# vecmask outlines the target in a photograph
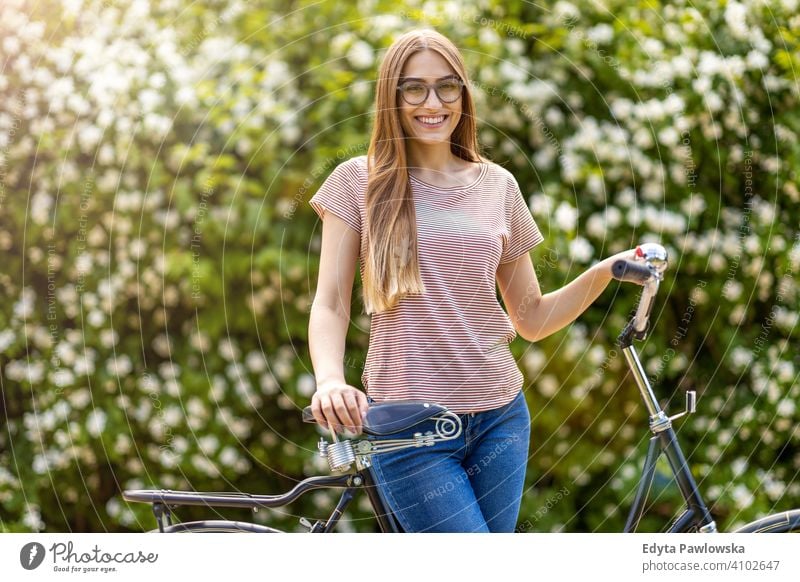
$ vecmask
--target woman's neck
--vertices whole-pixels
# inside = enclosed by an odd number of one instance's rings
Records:
[[[417,169],[422,170],[428,170],[434,173],[447,173],[456,169],[456,156],[451,152],[449,143],[432,145],[424,144],[410,144],[407,150],[407,158],[409,170]]]

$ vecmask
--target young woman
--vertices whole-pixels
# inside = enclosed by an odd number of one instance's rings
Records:
[[[530,417],[522,390],[523,377],[507,345],[517,334],[534,343],[573,322],[601,293],[612,278],[610,266],[618,257],[633,258],[633,251],[623,252],[594,265],[569,285],[542,296],[528,251],[543,240],[512,174],[478,154],[475,108],[462,56],[452,42],[432,29],[410,31],[394,41],[381,63],[376,89],[376,117],[367,155],[346,160],[336,168],[309,202],[323,220],[320,273],[309,321],[310,352],[318,387],[312,399],[313,415],[322,426],[359,433],[369,401],[416,399],[442,404],[461,416],[464,430],[459,439],[373,457],[373,466],[383,495],[405,531],[513,532],[519,511],[528,454]],[[362,381],[367,394],[345,382],[343,362],[356,262],[360,264],[365,310],[371,315],[369,348]],[[497,302],[496,285],[500,290],[508,315]],[[418,425],[411,432],[429,430]]]

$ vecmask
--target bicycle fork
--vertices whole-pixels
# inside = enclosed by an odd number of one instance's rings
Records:
[[[622,350],[649,413],[650,429],[654,436],[650,439],[641,478],[634,501],[624,529],[626,533],[635,530],[643,514],[645,501],[652,484],[657,461],[661,454],[665,454],[682,495],[687,503],[687,508],[671,525],[669,532],[685,532],[696,527],[701,533],[713,533],[717,531],[716,525],[700,494],[677,439],[671,422],[680,417],[694,412],[696,399],[693,391],[686,393],[686,410],[669,418],[660,407],[634,347],[629,344],[623,346]]]

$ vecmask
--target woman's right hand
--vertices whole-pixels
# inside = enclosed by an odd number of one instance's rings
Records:
[[[357,435],[362,432],[363,418],[369,407],[366,394],[354,387],[339,381],[332,381],[318,386],[311,403],[313,415],[318,424],[327,430],[330,425],[338,434],[347,430]]]

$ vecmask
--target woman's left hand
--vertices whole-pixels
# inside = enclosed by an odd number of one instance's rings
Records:
[[[607,277],[609,280],[614,279],[612,268],[613,264],[620,259],[629,260],[631,261],[635,259],[636,255],[636,249],[632,248],[615,254],[602,260],[593,267],[598,269],[602,276]]]

